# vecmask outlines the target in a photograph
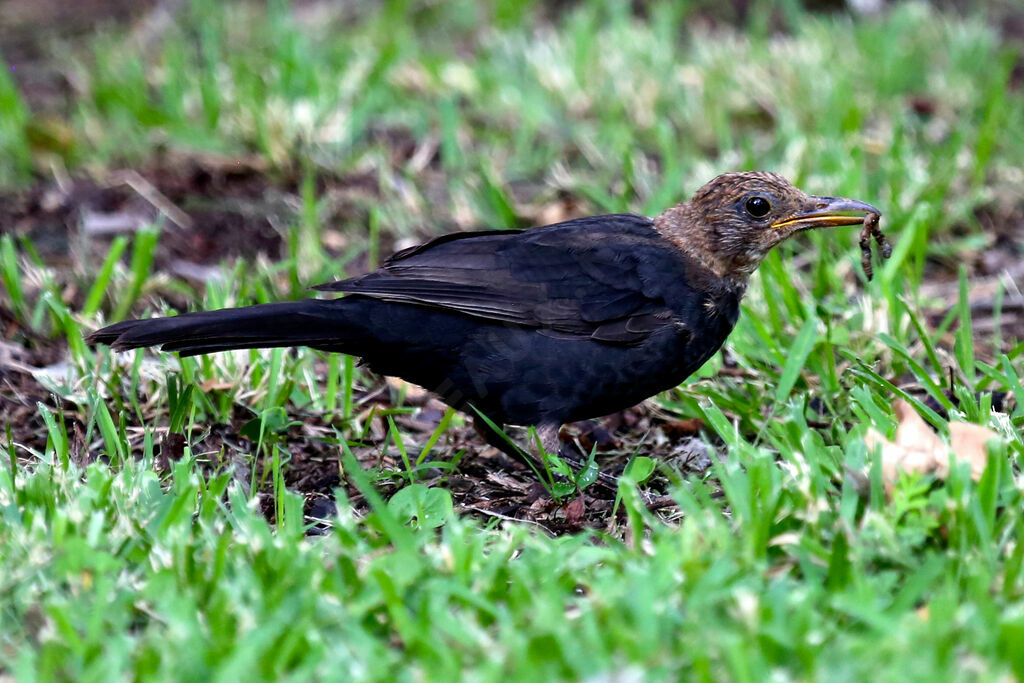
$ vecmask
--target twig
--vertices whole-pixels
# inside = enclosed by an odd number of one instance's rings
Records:
[[[169,220],[183,230],[188,230],[192,228],[193,224],[191,217],[172,202],[151,183],[135,170],[126,170],[116,173],[112,176],[113,184],[123,183],[132,189],[140,196],[147,201]]]
[[[506,521],[532,524],[537,526],[543,530],[549,537],[553,538],[557,535],[544,525],[535,520],[517,518],[481,508],[473,506],[461,506],[462,509],[481,513],[487,516],[498,518]]]

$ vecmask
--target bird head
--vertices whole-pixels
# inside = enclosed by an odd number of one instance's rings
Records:
[[[771,249],[797,232],[809,229],[863,224],[865,215],[869,213],[880,213],[878,209],[861,201],[835,197],[807,195],[778,174],[765,172],[739,172],[719,175],[698,190],[690,201],[676,206],[657,218],[656,224],[666,236],[721,277],[747,277],[758,266]]]

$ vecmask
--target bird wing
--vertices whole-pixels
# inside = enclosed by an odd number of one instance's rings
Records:
[[[595,339],[612,343],[637,344],[662,327],[673,324],[674,316],[663,290],[681,275],[684,264],[654,228],[650,218],[626,214],[585,218],[523,231],[508,230],[450,234],[396,254],[377,270],[356,278],[320,285],[317,290],[343,292],[377,299],[444,309],[484,319],[535,328],[551,335]]]

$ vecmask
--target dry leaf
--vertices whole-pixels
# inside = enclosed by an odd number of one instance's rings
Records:
[[[869,429],[864,440],[870,450],[881,446],[881,457],[882,471],[886,492],[890,493],[900,471],[929,474],[945,480],[949,474],[949,452],[953,451],[958,461],[970,463],[972,479],[979,480],[988,462],[987,442],[992,439],[1001,439],[1000,435],[983,426],[959,422],[950,422],[951,445],[947,445],[928,425],[905,400],[897,400],[893,405],[898,420],[895,441],[890,441],[875,429]]]
[[[979,480],[988,462],[987,443],[993,439],[1002,439],[999,434],[984,426],[965,422],[951,422],[949,426],[951,438],[951,448],[959,461],[965,461],[970,463],[972,478]]]
[[[428,391],[419,386],[394,377],[386,377],[385,381],[392,390],[400,394],[404,391],[404,403],[408,405],[417,406],[422,406],[427,402],[430,396]]]
[[[348,237],[340,231],[331,229],[322,230],[321,237],[321,241],[324,247],[336,251],[342,251],[348,246],[350,241]]]
[[[578,528],[584,516],[586,509],[584,495],[581,493],[565,506],[566,521],[568,525],[573,528]]]
[[[205,393],[213,391],[227,391],[235,388],[235,383],[230,381],[224,381],[212,379],[204,381],[199,385],[201,390]]]

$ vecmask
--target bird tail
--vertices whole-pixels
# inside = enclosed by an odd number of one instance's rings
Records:
[[[143,347],[159,346],[166,351],[178,351],[183,357],[226,350],[296,346],[309,346],[322,349],[342,351],[349,343],[358,341],[359,331],[349,324],[343,300],[309,300],[254,305],[246,307],[183,314],[177,316],[120,322],[96,331],[86,337],[88,345],[107,344],[119,351]]]

